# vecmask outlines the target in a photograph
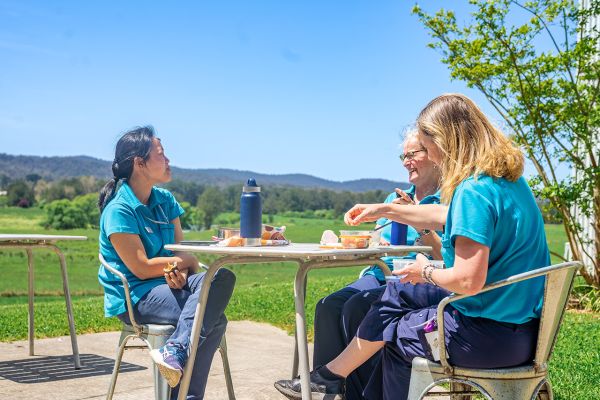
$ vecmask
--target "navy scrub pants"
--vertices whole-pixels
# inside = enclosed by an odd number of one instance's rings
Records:
[[[190,338],[196,307],[201,291],[201,287],[205,273],[200,273],[189,276],[187,284],[181,289],[170,289],[166,283],[155,287],[141,298],[133,308],[134,316],[138,323],[147,324],[169,324],[177,327],[167,342],[181,345],[184,349],[188,350],[190,343]],[[192,400],[199,400],[203,398],[211,363],[215,352],[225,331],[227,323],[224,311],[232,294],[235,283],[235,275],[231,271],[222,268],[215,274],[209,293],[201,332],[187,399]],[[130,323],[127,312],[118,316],[123,322]],[[178,394],[179,386],[172,390],[171,399],[176,399]]]
[[[385,288],[373,275],[366,275],[349,285],[319,300],[316,305],[314,325],[314,341],[313,368],[327,364],[341,353],[354,337],[362,320],[374,302],[381,296]],[[363,398],[362,393],[377,363],[379,356],[379,352],[348,376],[346,382],[346,400],[359,400]]]
[[[359,327],[357,337],[371,341],[385,341],[386,345],[364,391],[364,396],[367,400],[384,399],[406,399],[408,394],[412,359],[416,357],[423,357],[433,360],[427,343],[422,334],[425,323],[435,317],[437,305],[448,294],[446,290],[427,284],[412,285],[395,282],[388,282],[384,293],[372,306]],[[454,365],[473,368],[497,368],[517,366],[531,361],[534,355],[539,320],[535,319],[523,324],[504,323],[484,318],[467,317],[448,305],[444,311],[445,339],[450,360]]]

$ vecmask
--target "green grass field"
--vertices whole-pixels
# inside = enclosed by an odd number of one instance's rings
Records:
[[[97,279],[98,230],[49,231],[39,227],[44,215],[40,209],[25,210],[10,208],[0,208],[0,233],[28,233],[85,235],[90,239],[85,242],[65,242],[61,245],[67,257],[70,286],[73,297],[76,328],[78,333],[85,333],[118,330],[121,324],[114,318],[104,319],[102,308],[102,291]],[[569,311],[566,316],[551,364],[550,374],[557,399],[583,399],[600,398],[600,330],[600,314]],[[270,323],[292,333],[294,324],[293,285],[295,265],[287,263],[232,266],[237,278],[235,291],[227,310],[229,320],[251,320]],[[25,339],[27,334],[27,260],[24,252],[15,250],[0,251],[0,273],[5,278],[0,281],[0,341],[7,341]],[[68,334],[61,280],[56,255],[47,251],[35,250],[36,337],[50,337]],[[312,318],[316,300],[356,279],[361,267],[312,271],[309,275],[307,298],[307,315],[310,336],[312,336]],[[274,224],[287,226],[287,237],[294,242],[317,242],[324,229],[343,230],[343,221],[276,217]],[[563,254],[564,232],[561,226],[548,225],[546,230],[550,248],[557,253]],[[207,239],[213,232],[190,232],[185,239]]]

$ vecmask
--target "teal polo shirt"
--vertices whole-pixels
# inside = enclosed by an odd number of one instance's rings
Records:
[[[457,236],[463,236],[490,248],[486,285],[514,275],[550,265],[550,259],[542,217],[529,186],[523,177],[514,182],[503,179],[480,175],[476,180],[472,176],[459,184],[454,193],[448,210],[445,233],[442,238],[442,253],[446,267],[453,267],[455,259],[455,241]],[[544,276],[496,289],[454,302],[452,306],[465,315],[473,317],[482,317],[508,323],[522,324],[534,318],[540,317],[544,286]]]
[[[385,282],[385,277],[382,271],[378,267],[374,266],[363,273],[363,275],[373,275],[381,282]],[[427,196],[421,200],[419,204],[440,204],[440,193],[439,191],[434,194]],[[420,235],[413,227],[409,225],[407,231],[407,245],[413,245],[415,241]],[[381,258],[388,266],[393,271],[393,260],[397,258],[416,258],[416,253],[412,253],[404,257],[383,257]],[[389,243],[391,239],[391,224],[381,229],[381,238]],[[396,193],[394,192],[388,195],[385,200],[384,203],[388,204],[393,202],[397,197]],[[414,199],[415,192],[416,188],[413,184],[410,188],[405,191],[410,198]],[[390,221],[386,218],[381,218],[376,221],[377,226],[382,226]]]
[[[140,298],[153,288],[166,282],[163,277],[140,280],[130,271],[120,258],[109,239],[113,233],[125,233],[139,235],[148,258],[163,256],[171,256],[172,252],[164,249],[164,244],[171,244],[175,243],[173,220],[183,214],[184,210],[169,191],[153,186],[147,206],[140,202],[128,184],[124,182],[102,212],[100,219],[100,229],[99,242],[100,252],[106,261],[113,267],[125,275],[129,283],[132,303],[136,304]],[[99,280],[104,289],[104,302],[105,316],[110,317],[126,312],[125,294],[121,280],[101,265],[98,274]]]

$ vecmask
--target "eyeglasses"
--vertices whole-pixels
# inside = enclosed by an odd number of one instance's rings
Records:
[[[399,155],[400,160],[404,162],[406,160],[410,161],[410,160],[414,159],[415,155],[416,154],[420,152],[427,152],[427,150],[425,149],[422,149],[418,150],[412,151],[402,154]]]

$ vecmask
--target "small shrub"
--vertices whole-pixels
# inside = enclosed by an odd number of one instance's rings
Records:
[[[7,188],[7,201],[9,205],[16,206],[23,208],[27,208],[33,205],[35,201],[34,193],[32,189],[29,184],[22,180],[17,180],[9,185]]]
[[[17,202],[16,206],[22,208],[28,208],[31,206],[30,201],[26,198],[22,198]]]
[[[193,218],[193,208],[189,202],[183,201],[179,203],[184,210],[184,212],[180,217],[180,221],[182,228],[187,229],[191,229],[194,227]]]
[[[45,205],[46,215],[46,219],[43,224],[46,228],[61,229],[73,229],[80,228],[97,227],[99,223],[99,211],[96,205],[97,197],[95,193],[82,196],[78,196],[72,201],[65,199],[53,201]]]

